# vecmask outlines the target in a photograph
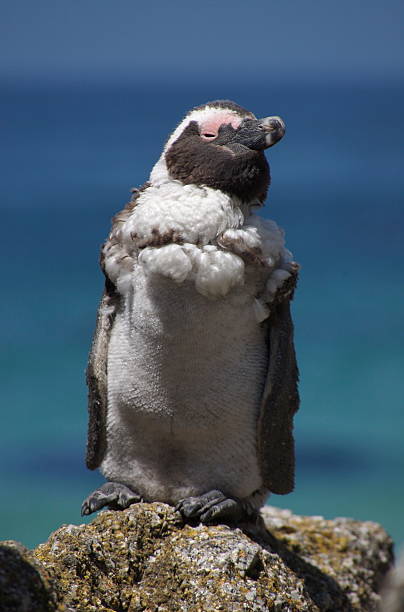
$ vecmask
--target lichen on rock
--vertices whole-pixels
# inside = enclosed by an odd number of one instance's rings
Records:
[[[31,552],[14,543],[6,542],[0,549],[5,551],[0,559],[0,612],[72,611],[137,612],[195,612],[227,610],[308,612],[327,611],[373,611],[377,609],[379,586],[392,561],[391,540],[380,526],[374,523],[362,523],[346,519],[326,520],[320,517],[302,517],[283,510],[267,507],[262,510],[262,519],[255,525],[241,525],[235,528],[224,525],[193,527],[184,523],[180,514],[167,504],[133,504],[126,511],[102,511],[89,525],[63,526],[51,535],[47,541]],[[17,556],[19,561],[5,569],[4,560]],[[19,576],[18,589],[13,575]],[[29,593],[30,607],[25,606]],[[19,589],[20,602],[16,593]]]

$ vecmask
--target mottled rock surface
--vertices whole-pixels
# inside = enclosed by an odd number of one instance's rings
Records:
[[[74,611],[129,612],[276,611],[299,612],[334,611],[377,611],[379,586],[392,561],[391,540],[378,524],[367,522],[363,523],[345,519],[326,520],[320,517],[303,517],[270,507],[263,508],[263,522],[255,526],[241,525],[238,529],[222,525],[193,527],[184,524],[180,515],[166,504],[136,504],[123,512],[103,511],[89,525],[63,526],[50,536],[49,540],[31,552],[11,541],[0,544],[0,610],[10,612]]]

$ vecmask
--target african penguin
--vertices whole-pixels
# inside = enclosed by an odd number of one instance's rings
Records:
[[[205,523],[242,520],[254,516],[271,491],[282,495],[294,489],[294,463],[293,416],[298,407],[297,373],[290,305],[299,269],[284,244],[284,234],[275,223],[258,217],[252,210],[263,205],[270,182],[269,166],[263,151],[283,138],[285,127],[279,116],[260,119],[234,102],[218,100],[192,109],[171,135],[146,184],[135,192],[131,202],[114,217],[111,232],[101,251],[101,263],[106,279],[87,371],[89,391],[89,419],[87,466],[91,469],[99,468],[108,481],[89,495],[83,503],[82,514],[89,514],[105,506],[120,510],[137,501],[159,501],[175,505],[187,520]]]

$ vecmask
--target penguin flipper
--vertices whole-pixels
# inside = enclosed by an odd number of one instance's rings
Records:
[[[140,193],[147,188],[148,182],[139,189],[134,189],[132,197],[125,207],[113,219],[111,234],[101,249],[100,260],[101,268],[105,276],[105,289],[98,309],[96,327],[92,343],[86,374],[88,389],[88,404],[89,420],[86,459],[86,464],[89,469],[94,470],[100,465],[104,456],[106,447],[107,388],[107,358],[110,335],[120,298],[116,286],[121,270],[126,265],[128,269],[134,264],[122,240],[120,229],[130,215],[136,205]],[[107,264],[112,261],[112,268]],[[121,262],[117,267],[116,262]]]
[[[107,357],[110,334],[114,319],[117,305],[117,296],[111,289],[107,278],[106,288],[101,300],[97,315],[97,321],[88,363],[86,374],[88,389],[88,406],[89,418],[86,457],[86,464],[89,469],[94,470],[99,466],[104,456],[106,445],[107,388]]]
[[[294,484],[295,457],[293,431],[293,417],[299,407],[298,380],[298,373],[293,336],[293,325],[290,309],[290,298],[276,304],[268,321],[269,362],[266,381],[262,401],[258,425],[258,452],[264,486],[270,491],[277,494],[287,494],[293,490]]]

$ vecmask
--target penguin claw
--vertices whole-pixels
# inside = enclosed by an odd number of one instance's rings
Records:
[[[227,498],[222,501],[206,509],[200,516],[201,523],[206,524],[221,522],[222,520],[228,522],[238,522],[245,518],[244,510],[240,502],[234,499]]]
[[[141,497],[135,492],[125,485],[120,483],[110,482],[105,483],[90,494],[84,501],[81,508],[81,514],[82,516],[90,514],[97,511],[106,506],[114,510],[121,510],[126,508],[132,504],[141,501]]]
[[[213,505],[225,499],[224,495],[219,491],[212,491],[208,493],[197,497],[185,498],[179,501],[174,510],[180,511],[185,518],[199,518],[202,513]]]
[[[198,519],[201,523],[206,524],[225,522],[237,522],[243,519],[245,514],[244,508],[239,500],[227,497],[220,490],[213,490],[197,497],[191,497],[180,500],[175,508],[178,511],[187,519]]]

